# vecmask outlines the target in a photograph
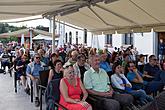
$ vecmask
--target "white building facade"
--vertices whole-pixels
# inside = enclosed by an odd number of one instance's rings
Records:
[[[115,47],[119,48],[124,45],[132,45],[137,48],[137,49],[139,52],[139,54],[146,54],[150,55],[153,54],[157,55],[158,49],[158,34],[152,30],[151,32],[143,33],[136,33],[122,34],[118,34],[100,35],[94,35],[91,33],[86,31],[85,29],[77,27],[73,25],[67,26],[63,23],[61,24],[57,23],[56,32],[58,34],[62,37],[64,43],[79,44],[83,44],[89,47],[93,47],[102,49],[105,48],[105,45],[110,45],[114,48]]]

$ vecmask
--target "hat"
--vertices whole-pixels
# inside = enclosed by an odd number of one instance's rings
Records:
[[[72,63],[68,61],[69,62],[66,62],[63,66],[64,69],[68,68],[69,66],[73,66],[73,64]]]

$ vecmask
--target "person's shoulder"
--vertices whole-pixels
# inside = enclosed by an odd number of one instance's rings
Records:
[[[112,74],[111,76],[111,80],[112,79],[116,78],[116,74]]]
[[[132,76],[133,72],[128,72],[127,75],[127,77]]]
[[[144,65],[144,68],[150,68],[152,66],[148,63]]]
[[[34,62],[31,62],[27,65],[31,67],[33,64],[34,66]]]
[[[24,63],[23,62],[22,60],[18,60],[19,65],[20,63]]]
[[[100,68],[99,67],[99,71],[102,73],[106,73],[107,75],[107,73],[104,69]]]
[[[85,70],[85,75],[89,75],[89,74],[93,73],[92,70],[92,68],[89,68],[86,72]]]

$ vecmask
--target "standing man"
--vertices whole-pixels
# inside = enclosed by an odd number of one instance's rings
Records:
[[[130,105],[133,101],[133,97],[130,95],[126,94],[122,95],[120,94],[116,94],[111,87],[110,84],[109,78],[105,70],[104,70],[100,68],[99,67],[100,60],[98,55],[93,55],[89,57],[89,62],[91,66],[91,68],[87,71],[85,72],[84,77],[84,83],[85,87],[87,90],[89,94],[93,95],[97,95],[100,100],[103,100],[103,104],[105,105],[100,105],[104,108],[103,109],[107,110],[111,109],[112,110],[120,110],[120,103],[121,105],[121,106],[126,107],[130,106]]]
[[[45,70],[44,69],[45,64],[44,63],[40,61],[40,55],[39,54],[35,54],[34,57],[34,61],[28,64],[26,71],[28,83],[30,86],[30,79],[33,83],[33,87],[34,89],[33,90],[35,98],[35,106],[38,107],[39,105],[39,93],[38,86],[40,82],[39,75],[39,71]]]

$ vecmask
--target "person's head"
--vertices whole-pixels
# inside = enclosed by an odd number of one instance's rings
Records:
[[[98,52],[100,56],[100,60],[102,61],[106,61],[107,57],[108,57],[107,52],[103,51],[104,50],[99,50],[99,52]]]
[[[25,51],[26,54],[29,54],[30,52],[29,48],[26,48]]]
[[[119,62],[115,62],[112,67],[113,73],[119,74],[123,73],[123,68]]]
[[[34,62],[36,63],[40,63],[40,58],[41,58],[39,54],[38,53],[34,55]]]
[[[75,50],[71,52],[71,55],[72,59],[76,61],[77,60],[77,56],[78,54],[77,50]]]
[[[21,56],[21,59],[24,63],[26,61],[27,57],[27,55],[25,54]]]
[[[93,69],[99,69],[100,57],[99,55],[91,55],[89,58],[89,63]]]
[[[19,55],[22,56],[24,54],[24,50],[22,49],[19,50]]]
[[[117,62],[119,58],[119,57],[117,52],[113,52],[112,55],[111,59],[111,63]]]
[[[69,79],[73,79],[75,76],[73,65],[69,62],[67,62],[63,65],[64,71],[64,77],[68,78]]]
[[[83,65],[85,64],[86,60],[85,55],[83,54],[79,54],[77,57],[77,61],[78,65],[82,66]]]
[[[52,53],[50,57],[51,57],[51,61],[53,62],[59,59],[58,58],[58,57],[56,53]]]
[[[60,60],[55,60],[54,62],[54,66],[57,71],[59,71],[62,67],[62,61]]]
[[[123,57],[125,62],[129,62],[130,61],[129,54],[124,54]]]
[[[129,62],[128,61],[127,66],[128,71],[133,71],[136,67],[134,63],[135,62]]]
[[[140,54],[139,59],[140,62],[144,62],[144,55],[142,54]]]
[[[150,55],[149,58],[149,63],[152,65],[156,65],[157,63],[157,59],[155,55]]]
[[[38,53],[40,56],[41,58],[44,54],[44,53],[43,49],[39,49],[38,52]]]

